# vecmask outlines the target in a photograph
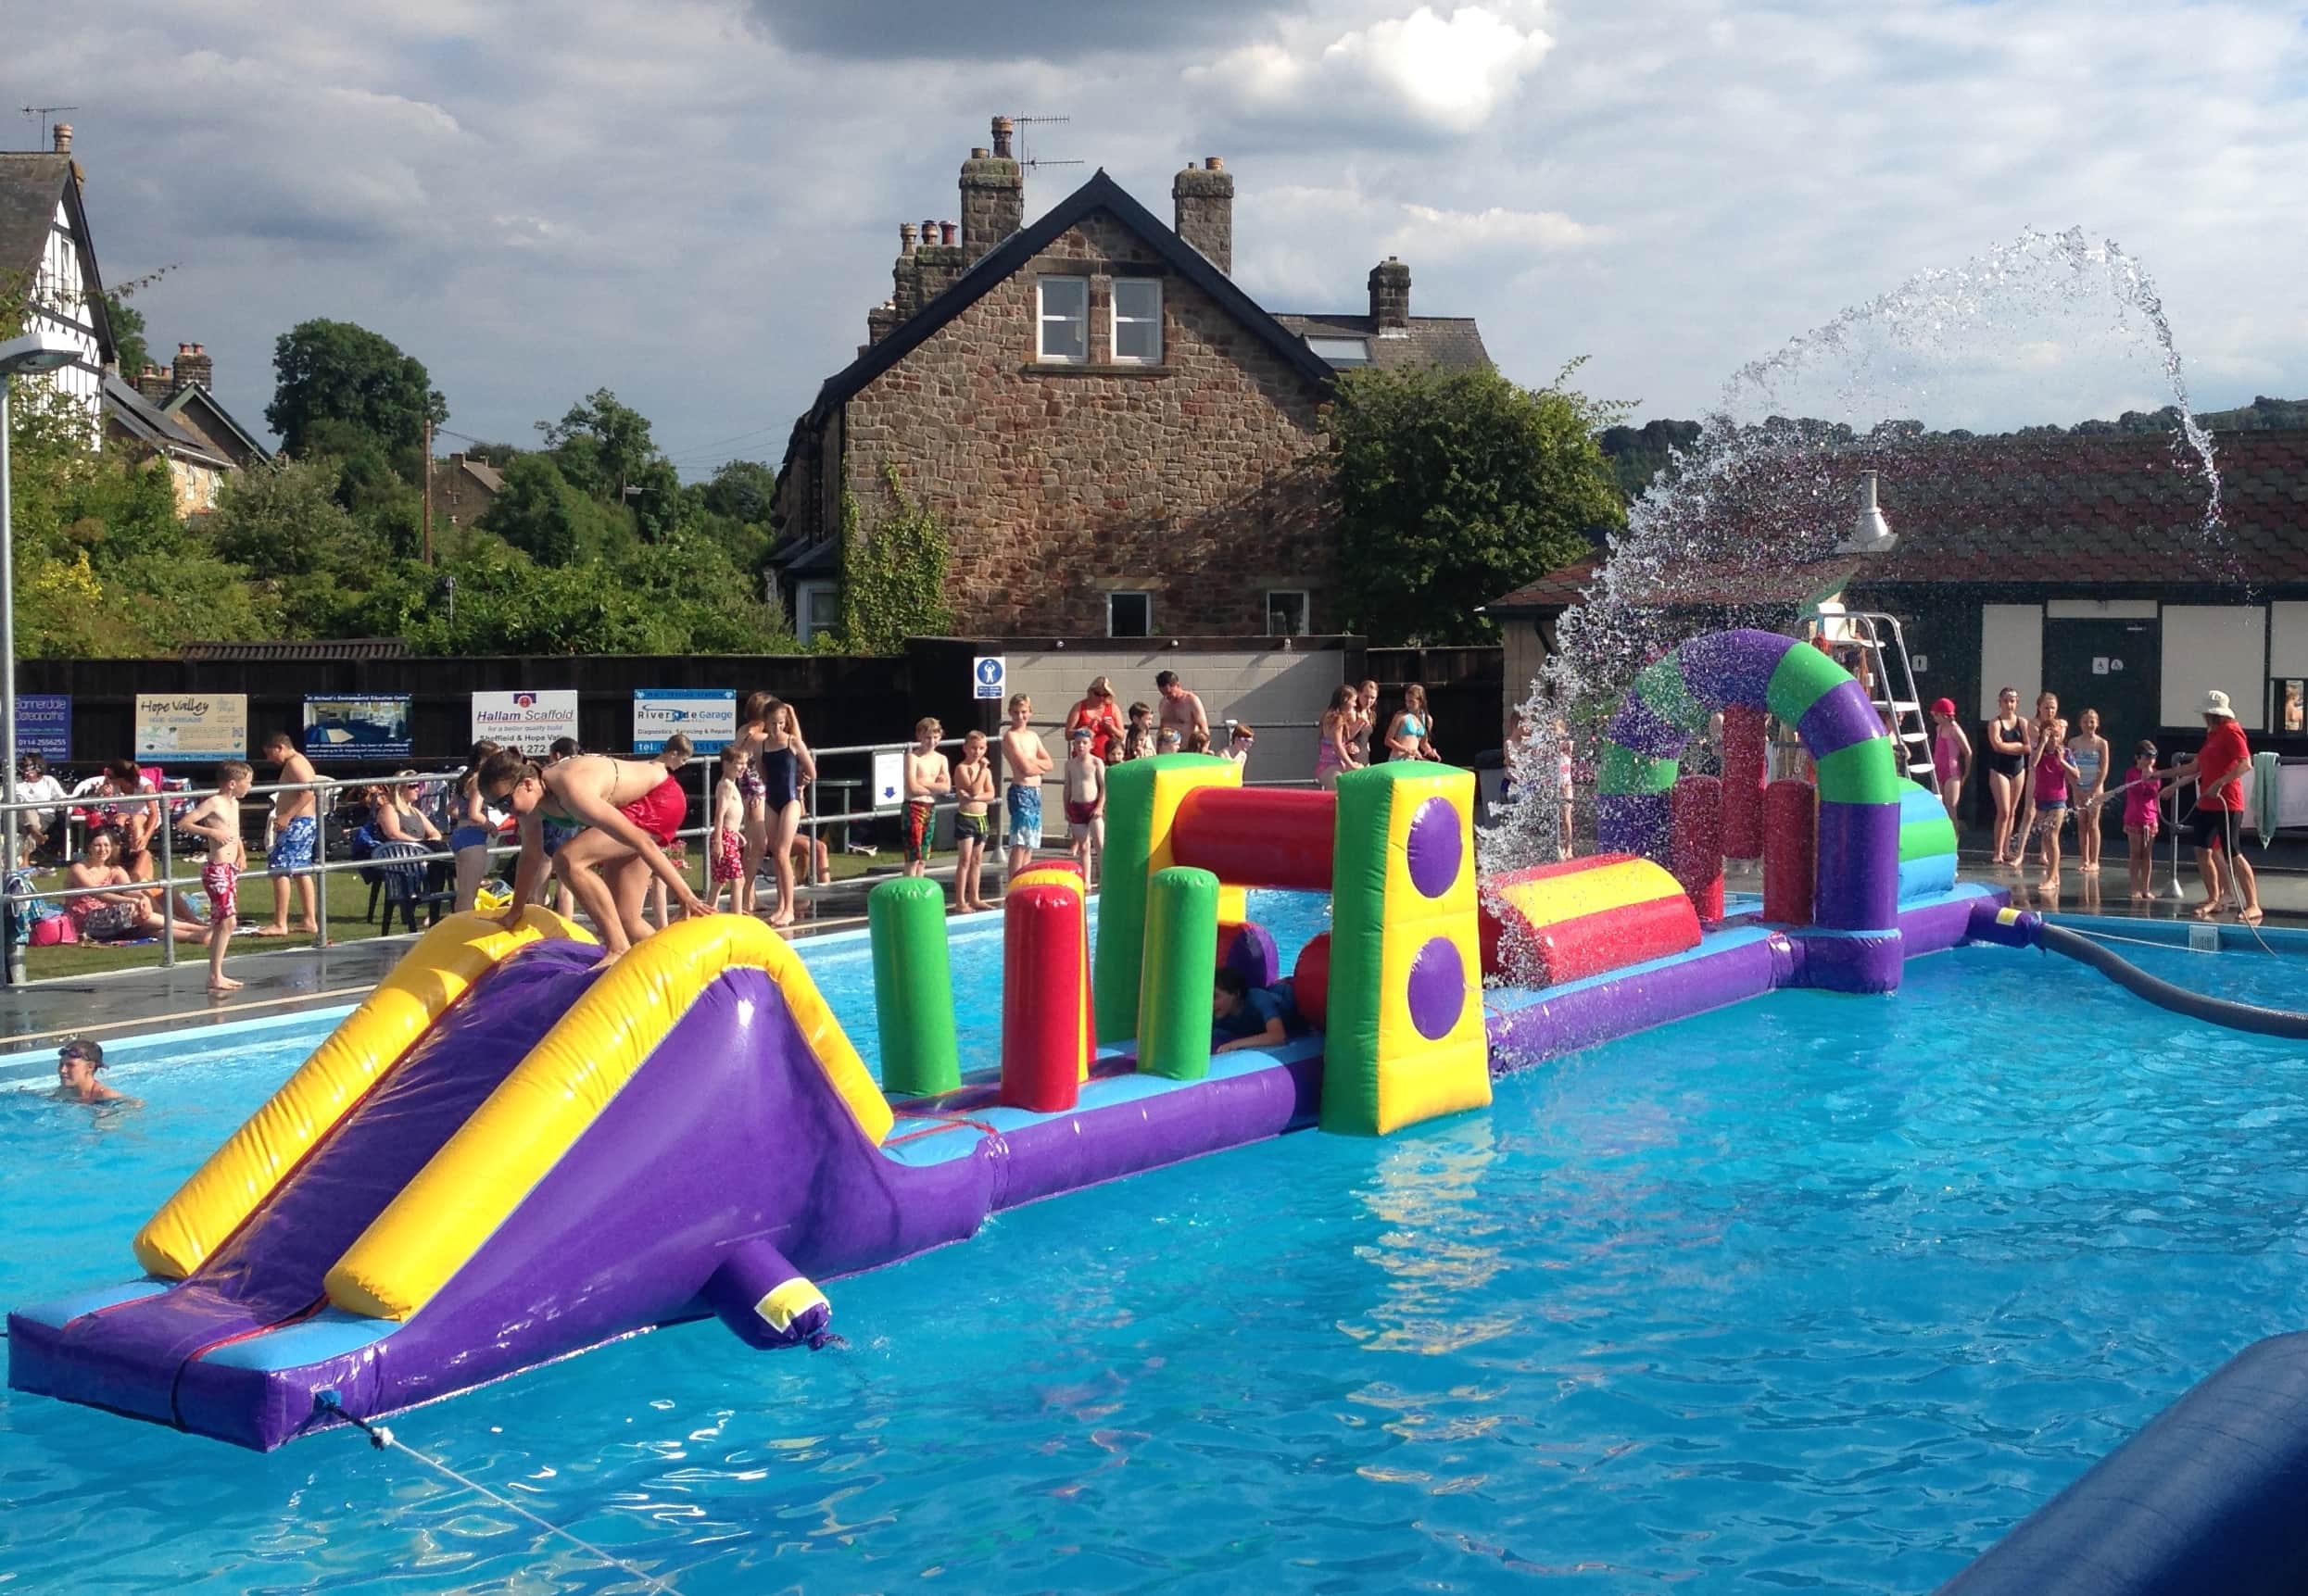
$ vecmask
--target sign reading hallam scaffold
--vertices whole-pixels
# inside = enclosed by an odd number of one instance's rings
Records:
[[[409,759],[412,752],[410,695],[327,696],[309,695],[304,698],[304,752],[313,761]]]
[[[471,730],[473,740],[488,739],[527,754],[543,755],[553,740],[560,737],[576,738],[578,732],[578,694],[574,689],[473,692],[472,696]]]
[[[248,751],[247,699],[245,694],[136,694],[134,709],[134,753],[139,763],[202,763],[246,758]]]
[[[715,754],[735,738],[737,721],[736,695],[733,689],[635,689],[634,697],[633,748],[637,753],[654,754],[662,751],[667,738],[677,732],[687,735],[696,755]]]

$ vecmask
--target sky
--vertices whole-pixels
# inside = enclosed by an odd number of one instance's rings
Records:
[[[1164,218],[1174,170],[1216,154],[1237,177],[1235,280],[1270,310],[1362,310],[1369,266],[1391,254],[1412,266],[1414,313],[1475,316],[1500,368],[1534,386],[1583,356],[1577,383],[1646,418],[1698,414],[1736,369],[1923,270],[1954,266],[2031,227],[2114,239],[2154,276],[2200,408],[2308,391],[2308,6],[2136,0],[1491,0],[1458,6],[1396,0],[556,0],[552,6],[436,0],[359,6],[88,0],[16,32],[0,70],[0,104],[69,107],[102,270],[112,283],[170,269],[137,295],[156,352],[204,342],[226,406],[260,429],[276,335],[310,316],[351,320],[385,334],[428,365],[458,434],[517,443],[599,385],[641,409],[687,476],[736,457],[779,460],[792,421],[864,340],[866,310],[887,295],[901,220],[957,218],[956,170],[996,113],[1071,118],[1028,129],[1029,155],[1085,163],[1028,171],[1029,216],[1103,167]],[[2037,364],[2032,383],[1944,383],[1905,406],[1945,426],[2069,421],[2163,400],[2135,360]],[[0,145],[35,146],[38,121],[0,117]]]

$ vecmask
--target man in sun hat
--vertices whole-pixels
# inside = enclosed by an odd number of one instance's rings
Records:
[[[57,1067],[58,1086],[56,1095],[59,1100],[87,1104],[120,1102],[134,1106],[139,1101],[103,1084],[96,1075],[106,1063],[101,1045],[86,1038],[73,1037],[59,1048]]]
[[[2264,916],[2257,899],[2256,878],[2240,847],[2241,816],[2245,802],[2239,780],[2250,769],[2251,752],[2226,693],[2213,688],[2203,695],[2200,709],[2207,729],[2207,740],[2197,757],[2153,774],[2176,780],[2196,779],[2199,793],[2189,822],[2195,859],[2207,892],[2207,900],[2192,911],[2195,918],[2208,920],[2218,914],[2227,897],[2224,877],[2231,879],[2239,918],[2248,924],[2257,924]]]

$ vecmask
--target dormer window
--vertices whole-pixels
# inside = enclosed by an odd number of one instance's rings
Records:
[[[1039,311],[1038,359],[1050,362],[1084,363],[1088,358],[1089,278],[1080,276],[1043,276],[1037,279]]]
[[[1334,369],[1343,369],[1367,366],[1371,363],[1369,342],[1365,338],[1309,336],[1305,341],[1312,352]]]

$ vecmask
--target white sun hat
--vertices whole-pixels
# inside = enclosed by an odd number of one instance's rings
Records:
[[[2231,707],[2228,694],[2214,688],[2206,692],[2200,707],[2201,713],[2220,718],[2233,720],[2237,718]]]

